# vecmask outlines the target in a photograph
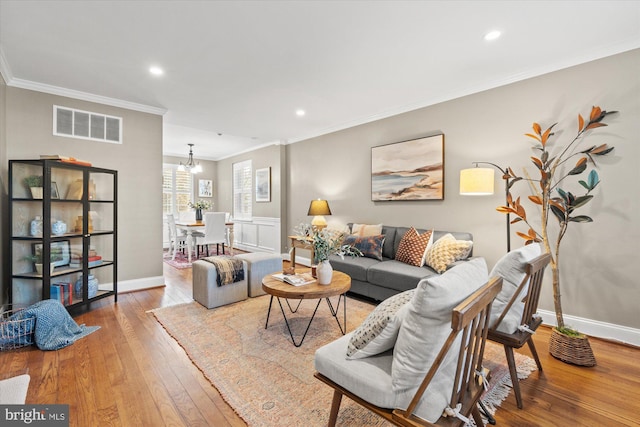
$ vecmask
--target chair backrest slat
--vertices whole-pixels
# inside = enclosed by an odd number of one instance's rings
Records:
[[[523,301],[525,303],[522,318],[520,324],[530,324],[537,311],[545,268],[550,263],[551,256],[546,253],[535,258],[527,263],[525,269],[525,276],[508,303],[503,310],[500,316],[494,324],[492,328],[497,328],[521,294],[524,287],[528,285],[527,293]]]
[[[445,357],[460,335],[460,345],[453,389],[451,394],[453,407],[467,395],[467,391],[475,379],[475,370],[482,370],[482,360],[487,334],[491,305],[496,296],[500,292],[502,285],[502,278],[493,278],[452,310],[452,330],[414,396],[406,411],[401,411],[407,419],[412,416],[425,391]]]

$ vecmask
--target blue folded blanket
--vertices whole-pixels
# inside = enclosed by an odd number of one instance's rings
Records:
[[[49,299],[40,301],[28,307],[13,314],[8,320],[21,320],[29,318],[35,318],[35,323],[33,327],[34,341],[38,348],[42,350],[55,350],[63,348],[99,329],[101,326],[92,326],[78,325],[69,314],[62,304],[56,300]],[[19,334],[16,334],[17,340],[24,339],[24,337],[20,338]]]

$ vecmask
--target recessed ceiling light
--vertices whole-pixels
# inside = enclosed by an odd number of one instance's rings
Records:
[[[149,68],[149,71],[151,74],[159,76],[164,74],[164,72],[161,68],[156,66],[153,66]]]
[[[297,109],[299,110],[296,110],[296,115],[300,117],[304,116],[307,113],[303,110],[301,109]]]
[[[497,30],[492,30],[494,31],[491,31],[484,36],[484,39],[487,41],[491,41],[496,39],[500,37],[501,33],[501,32]]]

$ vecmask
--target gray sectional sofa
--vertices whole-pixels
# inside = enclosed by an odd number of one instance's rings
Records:
[[[330,256],[330,262],[334,270],[340,271],[349,275],[352,280],[350,292],[376,300],[381,301],[393,295],[416,287],[419,281],[426,277],[438,274],[428,266],[419,267],[406,264],[395,260],[395,255],[402,238],[410,227],[382,226],[382,233],[385,237],[382,252],[382,261],[366,257],[354,257],[346,256],[342,259],[336,255]],[[450,232],[457,240],[473,240],[472,234],[465,232],[451,232],[434,230],[433,242]],[[417,229],[421,235],[427,230]],[[468,257],[473,256],[471,251]],[[456,261],[456,264],[465,261]]]

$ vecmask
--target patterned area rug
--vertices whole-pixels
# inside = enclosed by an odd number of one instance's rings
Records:
[[[196,302],[157,309],[152,312],[166,330],[184,349],[193,362],[219,391],[222,396],[249,426],[326,426],[332,397],[332,389],[313,377],[313,361],[315,349],[341,336],[335,320],[331,317],[326,302],[321,304],[301,348],[294,347],[276,301],[271,310],[268,330],[264,328],[270,298],[266,295],[219,308],[208,310]],[[485,354],[485,365],[492,370],[490,387],[483,400],[492,413],[512,389],[503,348],[488,342]],[[346,398],[343,398],[338,420],[339,426],[388,426],[385,421]],[[287,313],[296,341],[301,337],[315,306],[315,301],[303,301],[297,314]],[[373,308],[371,304],[348,298],[348,332],[356,328]],[[516,353],[519,376],[525,379],[535,368],[535,362],[529,357]]]
[[[188,258],[187,255],[182,253],[183,252],[178,251],[174,260],[172,260],[172,255],[167,251],[163,251],[163,261],[169,265],[175,268],[180,269],[184,269],[191,268],[192,264],[188,262]],[[194,255],[192,257],[192,262],[198,259],[206,258],[206,253],[200,253],[199,258]],[[210,250],[209,256],[213,256],[217,255],[213,246],[214,250]],[[228,252],[225,253],[228,254]]]

